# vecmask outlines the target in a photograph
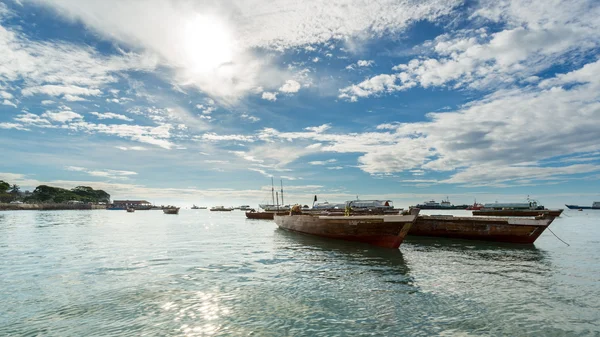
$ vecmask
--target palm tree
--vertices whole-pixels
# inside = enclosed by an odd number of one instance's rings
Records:
[[[20,191],[20,187],[18,185],[14,184],[13,184],[10,189],[9,193],[14,195],[18,195]]]

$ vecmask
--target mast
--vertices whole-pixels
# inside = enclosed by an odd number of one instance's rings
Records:
[[[279,208],[279,197],[278,192],[276,192],[277,202],[276,206],[277,208],[278,210]]]
[[[272,183],[272,204],[275,205],[275,199],[274,190],[273,181],[273,177],[271,177]]]
[[[281,203],[283,207],[284,204],[284,194],[283,189],[282,180],[280,180],[281,186]]]

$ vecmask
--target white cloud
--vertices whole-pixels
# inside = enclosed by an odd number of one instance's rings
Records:
[[[117,119],[127,121],[133,121],[133,119],[121,114],[118,114],[110,112],[101,113],[97,112],[90,112],[90,114],[96,116],[99,120],[106,119]]]
[[[256,122],[260,121],[260,118],[258,117],[247,114],[243,113],[245,114],[240,115],[241,118],[249,121],[253,123]]]
[[[288,93],[295,93],[299,91],[301,87],[300,83],[296,82],[298,81],[291,80],[287,80],[285,84],[279,88],[280,93],[281,92]]]
[[[305,130],[317,133],[321,133],[331,128],[331,125],[329,124],[323,124],[323,125],[312,127],[307,127],[303,129]]]
[[[55,102],[51,100],[42,100],[41,103],[43,105],[50,105],[55,104]]]
[[[64,123],[76,119],[81,119],[84,117],[83,116],[79,114],[72,111],[68,111],[52,112],[48,111],[41,115],[41,117],[45,117],[53,121]]]
[[[144,151],[148,150],[147,148],[139,146],[128,146],[130,147],[124,146],[116,146],[114,147],[123,151],[130,151],[128,150],[135,151]]]
[[[374,61],[372,60],[360,60],[355,64],[359,67],[369,67],[373,65],[374,63]]]
[[[433,20],[451,12],[454,7],[460,4],[459,0],[408,2],[385,2],[373,4],[355,0],[342,4],[319,0],[310,0],[299,5],[294,1],[286,0],[273,3],[269,1],[235,1],[228,6],[213,2],[176,2],[164,0],[152,0],[148,2],[123,2],[116,0],[97,1],[91,0],[36,0],[66,17],[81,21],[87,26],[105,37],[159,56],[162,62],[173,69],[176,80],[181,85],[196,87],[212,96],[231,102],[256,88],[286,76],[286,72],[279,69],[262,53],[256,53],[253,49],[283,50],[321,44],[334,40],[343,40],[359,36],[380,36],[386,34],[396,34],[416,20]],[[314,8],[320,8],[319,15],[315,15]]]
[[[21,124],[15,123],[11,123],[1,122],[0,125],[0,129],[14,129],[24,131],[29,131],[31,130],[26,128]]]
[[[276,101],[277,99],[277,93],[275,92],[263,92],[262,95],[262,99],[272,101]]]
[[[66,166],[65,170],[69,171],[80,172],[85,173],[91,176],[98,177],[121,180],[129,179],[130,176],[137,175],[137,173],[132,171],[117,170],[107,169],[90,169],[82,167],[74,166]]]
[[[320,161],[313,161],[307,163],[310,165],[325,165],[329,163],[333,163],[337,161],[336,159],[328,159],[330,160]]]
[[[7,99],[4,99],[2,103],[2,105],[11,106],[15,108],[17,108],[17,105]]]
[[[214,133],[206,133],[201,136],[196,138],[199,139],[210,141],[235,141],[250,142],[254,142],[255,140],[253,136],[239,135],[218,135]]]

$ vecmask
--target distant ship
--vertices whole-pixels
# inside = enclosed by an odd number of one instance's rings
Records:
[[[434,209],[438,210],[440,209],[444,210],[451,209],[468,209],[466,208],[470,206],[468,205],[455,205],[451,204],[447,197],[446,199],[439,203],[434,200],[427,201],[422,204],[418,204],[413,207],[418,208],[419,208],[423,210],[429,210]]]
[[[595,203],[594,201],[591,207],[587,206],[571,205],[565,205],[567,208],[572,209],[600,209],[600,202],[596,201]]]

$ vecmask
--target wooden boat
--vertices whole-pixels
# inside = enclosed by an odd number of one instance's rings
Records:
[[[541,210],[523,209],[499,209],[501,210],[493,209],[482,209],[480,210],[473,210],[472,213],[475,216],[508,216],[517,217],[521,216],[526,217],[532,217],[541,215],[546,214],[556,217],[560,216],[564,209],[557,209],[553,210],[545,209]]]
[[[275,215],[275,214],[282,215],[287,215],[291,213],[289,212],[246,212],[246,218],[251,219],[268,220],[272,220]]]
[[[275,223],[282,229],[324,237],[344,240],[361,242],[387,248],[398,248],[404,239],[412,225],[417,218],[420,209],[412,209],[410,214],[396,215],[355,215],[343,216],[335,215],[331,216],[325,215],[302,214],[282,215],[274,214]]]
[[[178,207],[169,207],[167,208],[163,208],[164,215],[165,214],[178,214],[180,208]]]
[[[131,213],[135,212],[135,208],[127,208],[126,211]]]
[[[468,217],[457,217],[449,215],[441,215],[419,216],[415,223],[409,231],[409,236],[428,236],[503,242],[529,244],[533,243],[553,221],[555,217],[545,214],[534,218]]]

